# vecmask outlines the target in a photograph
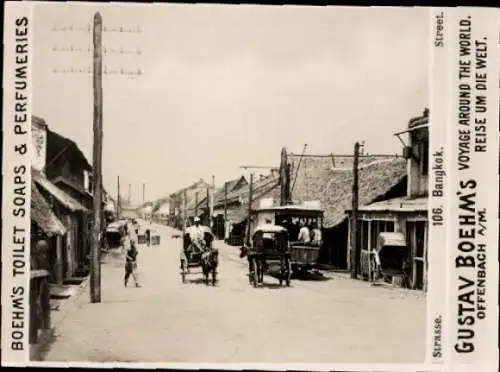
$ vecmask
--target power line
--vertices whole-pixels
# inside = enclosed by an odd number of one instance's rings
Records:
[[[76,53],[74,52],[86,53],[90,53],[94,50],[92,48],[89,44],[87,47],[88,48],[76,47],[72,44],[68,46],[58,46],[54,45],[52,48],[52,51],[57,52]],[[134,49],[125,49],[122,47],[115,49],[111,47],[103,46],[103,54],[110,54],[141,55],[142,53],[141,49],[138,47]]]
[[[144,72],[140,69],[108,69],[107,67],[102,70],[102,75],[111,75],[142,76]],[[82,74],[80,75],[89,74],[93,74],[93,68],[78,68],[72,67],[70,68],[54,68],[52,72],[60,74]]]
[[[72,33],[84,32],[90,34],[92,33],[92,27],[90,24],[86,26],[76,26],[71,24],[64,26],[58,26],[54,25],[51,30],[53,32],[74,32]],[[115,27],[104,26],[101,32],[116,33],[138,34],[142,34],[142,30],[140,26],[130,27],[121,26]]]

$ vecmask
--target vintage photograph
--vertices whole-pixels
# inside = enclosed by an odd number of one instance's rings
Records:
[[[32,32],[32,135],[30,319],[30,360],[47,362],[276,363],[425,363],[426,307],[428,259],[429,89],[430,18],[428,8],[407,8],[157,4],[72,4],[51,2],[34,4]]]

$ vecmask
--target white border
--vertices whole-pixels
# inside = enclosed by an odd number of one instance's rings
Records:
[[[29,315],[30,261],[31,167],[31,114],[32,102],[31,85],[33,49],[33,5],[29,3],[7,2],[5,6],[4,37],[3,124],[3,190],[2,213],[2,364],[13,366],[25,366],[29,359]],[[28,20],[28,37],[27,90],[23,92],[27,97],[27,119],[23,126],[27,133],[23,135],[14,134],[15,93],[16,49],[15,35],[16,29],[15,20],[25,16]],[[11,297],[13,288],[24,286],[23,302],[24,308],[23,351],[14,351],[11,346],[13,341],[12,333],[18,329],[13,327],[13,307]],[[24,252],[25,274],[20,277],[13,277],[13,250],[15,246],[13,242],[13,226],[24,227]],[[26,166],[26,171],[23,177],[25,181],[25,215],[17,217],[13,215],[14,203],[14,188],[21,186],[13,184],[15,175],[14,167]],[[27,149],[26,153],[22,155],[17,154],[14,149],[16,145],[25,144]]]

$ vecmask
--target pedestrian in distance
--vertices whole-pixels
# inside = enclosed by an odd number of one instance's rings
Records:
[[[149,228],[148,227],[145,231],[146,242],[148,247],[150,246],[151,240],[151,232]]]
[[[136,287],[141,287],[138,280],[137,267],[137,261],[138,251],[134,240],[130,240],[130,248],[127,250],[126,255],[125,269],[125,273],[124,282],[126,288],[127,286],[130,275],[133,279]]]

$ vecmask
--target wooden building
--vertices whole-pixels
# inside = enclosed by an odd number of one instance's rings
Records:
[[[62,262],[62,271],[64,280],[71,279],[82,271],[89,263],[82,246],[83,237],[86,231],[85,222],[90,211],[47,179],[42,173],[32,170],[32,178],[37,189],[48,202],[53,212],[64,225],[66,229],[62,244],[62,257],[58,256],[59,252],[54,256],[52,262]],[[57,277],[59,282],[61,277]],[[59,272],[58,269],[54,272]]]
[[[407,270],[409,286],[414,289],[427,289],[427,277],[428,227],[428,150],[428,110],[426,109],[423,115],[410,120],[407,129],[395,134],[399,136],[407,136],[406,141],[401,139],[406,145],[403,151],[407,169],[407,175],[406,191],[404,196],[392,198],[387,200],[366,204],[361,201],[358,210],[358,220],[359,242],[361,250],[361,272],[364,276],[368,276],[368,258],[370,254],[377,246],[378,237],[380,232],[394,232],[400,234],[402,241],[406,241],[408,254],[407,261],[408,266]]]
[[[32,132],[33,150],[32,170],[37,186],[42,188],[42,193],[51,194],[50,198],[54,198],[55,204],[60,203],[60,212],[66,216],[60,218],[69,230],[64,244],[69,244],[73,252],[66,257],[72,257],[71,261],[67,258],[67,275],[86,275],[88,271],[87,266],[87,257],[90,251],[90,240],[91,216],[90,212],[93,208],[93,195],[92,168],[75,142],[55,132],[51,131],[43,119],[32,115]]]

